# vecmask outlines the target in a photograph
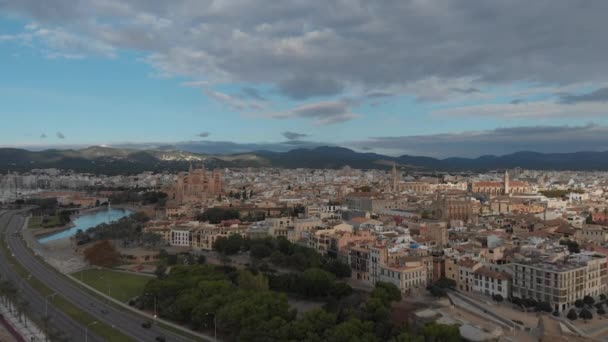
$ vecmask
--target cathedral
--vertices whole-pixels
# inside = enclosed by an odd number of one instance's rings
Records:
[[[506,195],[513,194],[521,194],[530,192],[530,187],[528,183],[520,181],[512,181],[509,179],[509,175],[507,171],[505,171],[504,178],[503,182],[498,181],[494,182],[474,182],[472,185],[472,193],[483,193],[492,196]]]
[[[181,204],[186,203],[198,203],[217,196],[221,194],[223,190],[223,181],[221,173],[219,170],[215,170],[209,173],[205,170],[204,165],[199,169],[193,169],[191,164],[189,172],[182,172],[178,173],[177,182],[166,191],[170,199],[171,199]]]

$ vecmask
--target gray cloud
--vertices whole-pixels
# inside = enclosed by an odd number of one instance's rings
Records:
[[[313,123],[316,125],[329,125],[347,121],[357,118],[358,116],[351,111],[352,100],[348,99],[344,99],[339,101],[326,101],[303,105],[284,112],[269,114],[269,117],[282,119],[289,118],[293,118],[314,119]]]
[[[579,95],[571,94],[561,94],[561,102],[563,103],[570,104],[584,102],[608,102],[608,87],[604,87],[589,93]]]
[[[210,133],[208,132],[203,132],[199,133],[196,135],[197,137],[206,138],[210,136]]]
[[[56,137],[59,139],[65,139],[65,135],[61,132],[57,131],[59,132],[56,132]]]
[[[386,137],[373,137],[366,140],[350,142],[345,144],[362,150],[370,147],[377,151],[397,155],[406,154],[439,157],[475,157],[488,154],[502,155],[519,151],[554,152],[601,151],[608,150],[608,127],[594,124],[589,124],[584,126],[538,126],[499,128],[491,130],[429,135]]]
[[[47,135],[44,133],[43,132],[40,136],[41,139],[43,139],[47,138]]]
[[[61,32],[47,36],[39,35],[36,39],[47,42],[58,58],[96,53],[111,56],[119,49],[139,50],[148,55],[146,59],[162,76],[178,76],[215,82],[233,82],[243,84],[266,84],[274,86],[287,96],[298,99],[322,95],[334,95],[355,87],[370,89],[402,88],[423,96],[426,90],[407,87],[432,76],[445,83],[463,78],[472,79],[472,85],[460,89],[479,89],[478,84],[508,84],[513,81],[529,81],[544,84],[572,84],[582,82],[606,82],[606,75],[597,70],[608,70],[608,46],[606,41],[608,2],[560,0],[533,2],[523,0],[471,2],[465,0],[389,1],[373,2],[358,0],[332,1],[275,1],[249,0],[238,2],[176,0],[172,2],[132,0],[82,0],[75,6],[72,0],[42,1],[30,0],[2,0],[0,11],[28,16],[43,28],[60,27]]]
[[[249,87],[245,87],[241,88],[241,91],[244,96],[251,98],[255,100],[262,101],[266,101],[266,97],[265,99],[255,88]]]
[[[479,93],[482,91],[476,88],[470,87],[468,88],[451,88],[451,90],[458,93],[469,94]]]
[[[324,96],[340,94],[344,90],[344,85],[337,81],[330,79],[320,77],[300,76],[280,81],[278,88],[281,93],[293,99],[300,100],[316,96]]]
[[[295,140],[307,137],[309,136],[308,134],[298,133],[296,132],[286,131],[281,133],[283,136],[289,140]]]

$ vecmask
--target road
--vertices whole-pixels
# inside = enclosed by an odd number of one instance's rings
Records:
[[[124,310],[118,309],[95,296],[83,289],[66,277],[59,274],[34,256],[24,244],[18,233],[22,228],[25,221],[24,217],[11,211],[4,214],[0,223],[0,229],[6,229],[4,233],[11,251],[29,273],[44,283],[51,289],[94,317],[97,321],[102,322],[116,329],[138,341],[154,342],[157,336],[164,336],[166,341],[177,342],[184,342],[193,340],[165,330],[156,325],[148,329],[141,327],[142,322],[146,320],[143,316]],[[71,319],[61,312],[53,308],[52,321],[57,327],[71,336],[74,341],[84,341],[84,327]],[[32,295],[36,298],[31,300],[32,308],[36,307],[44,311],[44,299],[39,295],[34,294],[35,290],[30,289],[27,296]],[[102,341],[104,340],[90,333],[89,341]],[[6,259],[2,264],[2,273],[7,272],[6,266]]]

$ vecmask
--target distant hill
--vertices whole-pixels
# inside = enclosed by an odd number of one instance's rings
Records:
[[[182,151],[122,149],[95,146],[78,150],[48,150],[37,152],[12,148],[0,148],[0,172],[15,171],[26,171],[39,168],[50,168],[69,169],[79,172],[114,175],[119,174],[134,174],[146,171],[158,172],[186,170],[191,163],[199,164],[204,163],[207,168],[244,167],[254,167],[269,166],[283,168],[340,168],[346,166],[362,169],[388,169],[396,162],[400,167],[419,170],[460,171],[476,171],[520,167],[530,169],[573,170],[608,170],[608,152],[543,153],[531,152],[521,152],[500,156],[483,156],[476,158],[451,158],[441,159],[406,155],[395,157],[372,153],[361,153],[346,148],[325,146],[308,149],[296,149],[286,152],[258,151],[240,154],[220,155],[200,154]]]

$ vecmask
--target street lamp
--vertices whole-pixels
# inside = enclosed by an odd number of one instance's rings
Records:
[[[95,322],[90,323],[85,326],[85,342],[88,342],[88,327],[94,325],[98,323],[98,321],[93,321]]]
[[[213,315],[214,329],[214,341],[217,342],[217,329],[216,314],[214,313],[206,313],[206,315]]]
[[[48,299],[55,296],[58,293],[56,292],[53,293],[49,295],[45,296],[45,317],[48,317]]]

